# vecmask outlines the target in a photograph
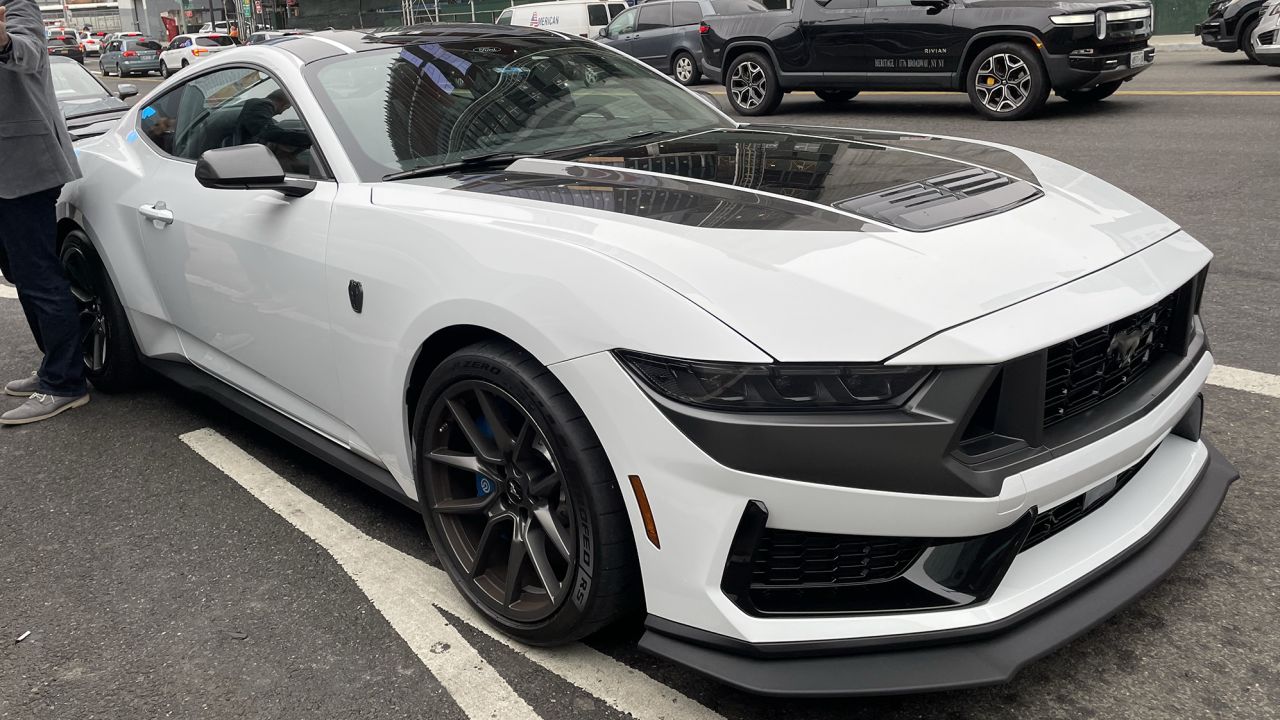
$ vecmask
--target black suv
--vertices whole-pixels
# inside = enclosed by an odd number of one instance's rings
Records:
[[[1214,0],[1208,8],[1206,21],[1195,27],[1195,34],[1200,36],[1203,44],[1228,53],[1244,50],[1249,60],[1258,63],[1252,39],[1253,32],[1261,18],[1261,10],[1265,0]]]
[[[795,0],[790,9],[771,10],[749,2],[744,13],[707,17],[702,26],[704,73],[725,85],[733,108],[742,115],[765,115],[775,111],[786,91],[811,90],[830,103],[845,103],[863,89],[967,91],[974,107],[988,118],[1014,120],[1031,116],[1042,108],[1051,90],[1073,102],[1095,102],[1107,97],[1154,61],[1155,50],[1148,46],[1153,21],[1151,2],[1061,2],[1050,0]]]

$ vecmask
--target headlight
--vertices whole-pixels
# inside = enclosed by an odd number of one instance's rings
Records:
[[[1269,15],[1280,15],[1280,2],[1276,2],[1272,7]]]
[[[619,350],[614,355],[643,383],[665,397],[678,402],[718,410],[763,412],[846,411],[880,410],[900,407],[917,390],[930,374],[931,369],[917,366],[890,367],[875,365],[811,364],[795,363],[769,364],[743,364],[686,360]]]

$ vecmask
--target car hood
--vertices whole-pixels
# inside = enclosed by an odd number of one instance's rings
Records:
[[[486,224],[500,218],[540,226],[539,233],[582,244],[642,271],[691,299],[780,361],[880,361],[941,331],[1008,306],[1104,268],[1176,232],[1176,224],[1121,191],[1078,170],[1033,153],[937,136],[814,128],[747,126],[572,158],[519,160],[502,172],[471,173],[376,185],[373,202],[413,211],[426,187],[458,196],[457,212],[483,212]]]

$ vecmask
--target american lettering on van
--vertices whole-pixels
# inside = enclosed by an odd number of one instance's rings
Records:
[[[560,21],[558,15],[546,16],[540,16],[536,10],[535,9],[530,20],[531,27],[542,27],[550,25],[558,25]]]

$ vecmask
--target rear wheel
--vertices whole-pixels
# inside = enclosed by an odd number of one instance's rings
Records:
[[[629,523],[616,478],[588,421],[559,381],[531,355],[516,346],[497,340],[476,344],[454,354],[432,372],[418,402],[414,432],[418,484],[425,525],[441,562],[465,598],[503,632],[530,644],[551,645],[576,640],[611,623],[639,603],[639,576]]]
[[[1251,63],[1258,64],[1257,51],[1256,47],[1253,41],[1253,35],[1259,23],[1259,18],[1254,18],[1249,21],[1242,27],[1239,44],[1245,53]]]
[[[96,390],[111,393],[131,390],[141,384],[144,373],[124,308],[98,255],[87,236],[75,229],[64,239],[60,253],[61,264],[81,312],[82,355],[87,378]]]
[[[1028,46],[1017,43],[1007,42],[994,45],[980,52],[973,61],[967,74],[967,89],[972,105],[986,118],[996,120],[1019,120],[1029,118],[1040,111],[1047,100],[1050,88],[1044,66],[1038,54]]]
[[[854,90],[837,90],[824,89],[815,91],[815,95],[820,99],[830,104],[842,104],[847,102],[857,96],[860,91]]]
[[[160,67],[160,74],[162,78],[169,78],[170,74],[167,64],[162,60]]]
[[[675,55],[672,64],[673,74],[675,78],[681,85],[688,86],[697,84],[701,79],[701,73],[695,59],[690,53],[681,51]]]
[[[776,110],[782,99],[782,92],[771,62],[765,55],[753,52],[744,54],[734,59],[727,69],[725,82],[729,101],[734,110],[740,114],[750,116],[758,116],[771,114]]]
[[[1089,104],[1098,102],[1114,94],[1123,85],[1122,81],[1101,84],[1086,90],[1059,91],[1059,96],[1071,102],[1081,104]]]

